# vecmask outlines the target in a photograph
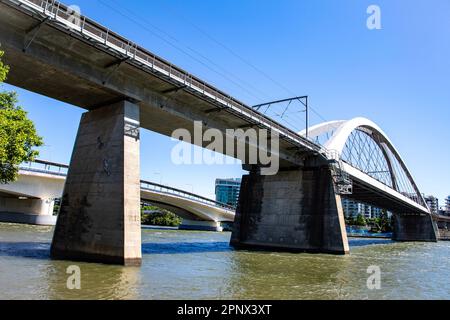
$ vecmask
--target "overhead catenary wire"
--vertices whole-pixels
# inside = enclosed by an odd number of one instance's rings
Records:
[[[102,5],[106,7],[137,25],[153,35],[170,46],[174,48],[211,71],[233,84],[244,92],[249,96],[260,101],[265,101],[259,95],[255,94],[255,91],[268,97],[264,92],[233,74],[229,72],[219,65],[198,51],[184,44],[173,36],[167,32],[154,25],[144,18],[127,8],[121,5],[117,1],[111,0],[107,2],[102,0],[96,0]],[[186,51],[183,47],[185,47],[190,50],[193,54]],[[117,7],[112,6],[110,2],[114,2]],[[200,59],[193,55],[194,54],[200,57]],[[252,93],[249,88],[253,89]],[[201,60],[201,59],[206,60],[206,62]],[[212,64],[214,68],[210,66]]]
[[[191,47],[184,44],[169,33],[154,25],[128,8],[121,5],[116,0],[111,0],[107,2],[103,0],[96,0],[102,5],[106,7],[125,18],[136,24],[165,43],[181,52],[204,67],[225,79],[240,89],[249,96],[254,98],[259,101],[264,101],[259,94],[263,94],[267,98],[267,94],[239,77],[229,72],[206,56]],[[254,69],[286,91],[292,93],[289,89],[249,62],[221,43],[210,36],[204,31],[194,25],[195,28],[208,36],[212,40],[231,53],[240,60],[249,65]],[[292,129],[299,130],[300,128],[299,123],[307,123],[302,117],[294,117],[293,114],[290,118],[296,125],[286,121]],[[313,112],[325,121],[327,121],[320,114],[310,107]],[[188,52],[182,47],[185,47],[193,53]],[[284,114],[279,118],[283,120]],[[110,4],[114,3],[116,7]],[[186,21],[183,17],[182,19]]]
[[[286,92],[291,95],[296,95],[292,90],[288,88],[259,68],[245,58],[238,54],[232,49],[215,38],[194,23],[178,12],[178,10],[166,2],[164,3],[169,6],[174,10],[169,11],[175,14],[211,41],[218,45],[245,64],[247,65]],[[325,122],[327,121],[325,117],[323,117],[320,113],[310,106],[309,105],[310,110],[315,114],[322,120]]]

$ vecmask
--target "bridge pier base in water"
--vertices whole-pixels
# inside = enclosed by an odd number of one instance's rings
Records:
[[[340,195],[335,193],[331,173],[328,166],[316,167],[281,171],[273,176],[262,176],[257,171],[253,171],[243,177],[231,243],[235,248],[301,252],[311,252],[341,254],[348,254],[349,248],[344,218]]]
[[[220,222],[214,221],[197,221],[184,219],[183,218],[182,223],[179,227],[179,230],[206,231],[218,232],[222,232],[224,230],[223,229]]]
[[[439,233],[436,224],[433,220],[431,215],[398,214],[394,214],[394,225],[393,240],[398,241],[408,241],[437,242]]]
[[[80,124],[67,177],[60,210],[51,248],[52,258],[127,265],[139,265],[141,261],[140,189],[139,136],[139,106],[127,101],[122,101],[83,114]]]

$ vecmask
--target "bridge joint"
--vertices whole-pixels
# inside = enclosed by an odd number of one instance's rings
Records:
[[[24,54],[26,52],[38,35],[41,28],[50,18],[51,17],[47,16],[42,20],[40,21],[34,26],[25,32],[25,40],[23,50]],[[31,34],[32,34],[31,38],[27,41],[27,37]]]
[[[243,125],[239,126],[238,125],[238,129],[246,129],[253,128],[258,126],[258,124],[254,123],[250,123],[246,124]]]
[[[223,107],[225,108],[220,107],[216,107],[216,108],[209,109],[203,112],[206,114],[209,114],[224,111],[222,110],[230,109],[227,107]]]
[[[184,89],[188,87],[187,85],[181,85],[183,86],[179,86],[165,90],[160,92],[162,94],[177,93],[179,91]]]
[[[104,86],[109,80],[112,76],[119,68],[123,63],[131,59],[132,58],[128,56],[123,58],[122,58],[115,61],[106,65],[104,69],[108,69],[113,68],[102,82]]]

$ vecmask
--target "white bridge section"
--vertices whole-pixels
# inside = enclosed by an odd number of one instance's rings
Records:
[[[337,160],[341,162],[341,170],[347,174],[357,188],[355,197],[358,201],[358,190],[364,190],[369,194],[367,203],[371,204],[370,199],[385,198],[374,204],[393,202],[392,206],[404,211],[399,213],[431,214],[429,209],[412,177],[410,172],[394,145],[380,127],[370,120],[363,118],[355,118],[351,120],[331,121],[314,126],[309,129],[309,138],[323,146],[324,153],[327,154],[330,160]],[[343,155],[344,149],[349,142],[350,137],[354,132],[360,130],[372,138],[383,154],[386,162],[389,168],[389,173],[392,180],[392,185],[388,185],[376,179],[343,159]],[[400,178],[398,172],[392,169],[394,166],[394,161],[397,161],[403,174],[409,182],[413,189],[412,195],[402,191],[395,182]],[[307,131],[301,131],[299,135],[305,135]]]
[[[54,224],[56,218],[53,217],[54,201],[62,198],[68,166],[39,160],[32,163],[21,166],[18,181],[8,184],[0,184],[0,217],[7,222],[18,222],[42,224]],[[198,230],[221,231],[221,222],[234,222],[235,208],[230,206],[181,190],[141,180],[141,200],[145,203],[152,204],[169,210],[183,218],[182,229],[193,229]]]

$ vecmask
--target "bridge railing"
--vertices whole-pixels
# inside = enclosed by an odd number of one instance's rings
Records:
[[[68,13],[73,11],[60,2],[52,0],[16,0],[10,2],[15,3],[17,2],[39,12],[51,20],[61,23],[70,30],[80,33],[83,37],[101,44],[120,57],[127,60],[142,69],[148,70],[160,78],[188,91],[216,105],[220,108],[228,111],[250,123],[256,124],[277,133],[291,144],[304,146],[321,153],[321,148],[312,141],[275,121],[238,100],[167,61],[161,58],[103,26],[84,16],[76,17]],[[73,23],[75,19],[79,19],[77,23]]]
[[[19,168],[21,170],[29,171],[33,172],[57,175],[62,176],[67,176],[67,174],[69,166],[67,165],[54,162],[47,161],[41,160],[35,160],[32,162],[27,162],[20,165]]]
[[[141,189],[163,193],[179,196],[197,201],[203,203],[214,206],[234,211],[236,208],[233,206],[223,203],[189,192],[179,189],[159,184],[149,181],[141,180]],[[20,170],[41,173],[57,175],[61,176],[66,177],[68,172],[69,166],[64,164],[42,160],[36,160],[32,162],[28,162],[24,163],[19,166]]]
[[[148,181],[141,180],[141,189],[146,190],[178,196],[189,199],[194,200],[206,204],[222,208],[233,211],[236,209],[235,207],[224,203],[218,202],[208,198],[197,195],[193,193],[159,184]]]

